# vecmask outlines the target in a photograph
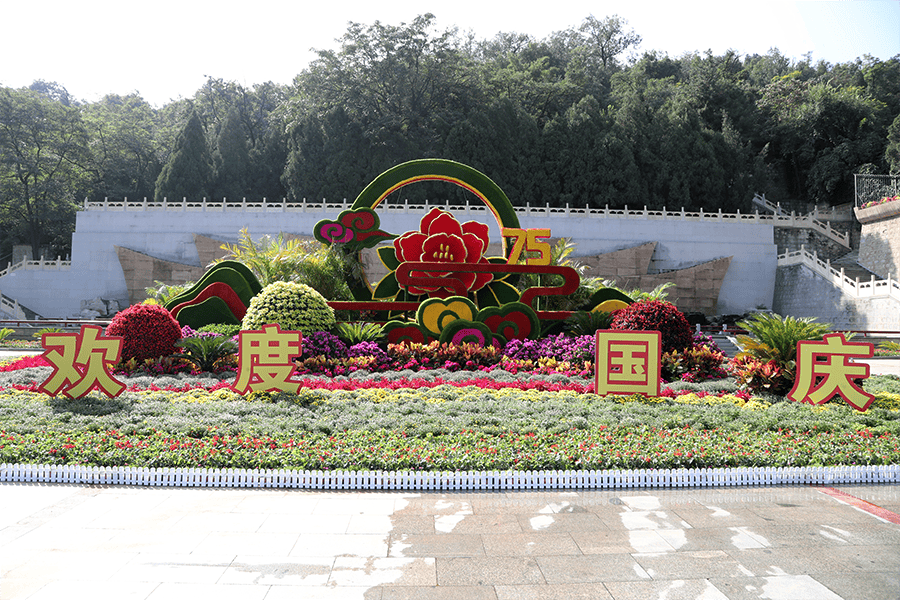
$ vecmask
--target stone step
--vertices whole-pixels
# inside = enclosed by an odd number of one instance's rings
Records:
[[[871,279],[874,274],[877,280],[881,278],[858,263],[859,251],[857,248],[830,262],[832,268],[839,270],[843,268],[845,276],[852,280],[858,278],[862,281]]]
[[[709,334],[725,356],[731,358],[740,352],[740,348],[734,343],[734,336],[720,332]]]

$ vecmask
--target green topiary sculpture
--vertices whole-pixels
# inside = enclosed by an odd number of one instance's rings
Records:
[[[276,323],[284,330],[301,331],[305,336],[318,331],[328,331],[335,323],[334,311],[327,303],[324,297],[312,288],[304,284],[279,281],[266,286],[260,293],[253,297],[241,324],[241,330],[260,330],[263,325]]]

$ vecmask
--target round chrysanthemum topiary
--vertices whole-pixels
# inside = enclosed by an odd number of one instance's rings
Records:
[[[614,312],[614,317],[610,326],[611,330],[661,331],[661,338],[662,352],[682,351],[692,345],[692,333],[690,325],[683,314],[671,303],[653,300],[637,302]]]
[[[335,323],[334,312],[321,294],[306,284],[279,281],[268,285],[258,294],[253,297],[242,321],[241,330],[260,330],[263,325],[277,323],[283,331],[300,331],[306,336],[317,331],[328,331]]]
[[[168,310],[160,305],[136,304],[116,314],[106,329],[106,335],[123,337],[121,360],[126,361],[133,358],[140,361],[174,354],[176,350],[174,343],[181,339],[181,327]]]

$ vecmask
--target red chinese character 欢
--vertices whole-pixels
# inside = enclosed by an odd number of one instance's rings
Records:
[[[600,395],[615,394],[643,394],[656,397],[659,393],[661,335],[659,331],[636,331],[602,330],[597,332],[595,392]]]
[[[864,391],[855,384],[854,379],[863,379],[869,377],[869,365],[864,363],[849,363],[848,358],[864,358],[873,357],[875,347],[870,343],[849,343],[840,332],[823,335],[823,341],[804,340],[797,343],[797,353],[795,383],[788,396],[791,400],[817,405],[825,402],[836,394],[841,396],[846,402],[859,411],[866,411],[875,397]]]
[[[239,367],[237,379],[231,387],[238,393],[243,395],[248,391],[274,391],[279,390],[297,393],[300,383],[289,381],[296,368],[293,359],[300,356],[302,335],[300,331],[281,331],[279,324],[263,325],[262,330],[241,331],[239,335]]]
[[[71,398],[81,397],[93,389],[98,389],[110,397],[116,397],[124,391],[125,385],[112,377],[109,371],[120,360],[123,342],[121,336],[104,336],[102,328],[94,325],[83,325],[79,333],[44,333],[41,338],[42,346],[45,350],[43,357],[53,367],[53,371],[38,389],[44,393],[54,396],[61,392],[65,396]]]

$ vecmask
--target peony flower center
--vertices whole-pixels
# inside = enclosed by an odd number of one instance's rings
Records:
[[[443,244],[443,243],[438,246],[433,253],[433,257],[435,261],[446,261],[455,262],[454,257],[449,244]]]

